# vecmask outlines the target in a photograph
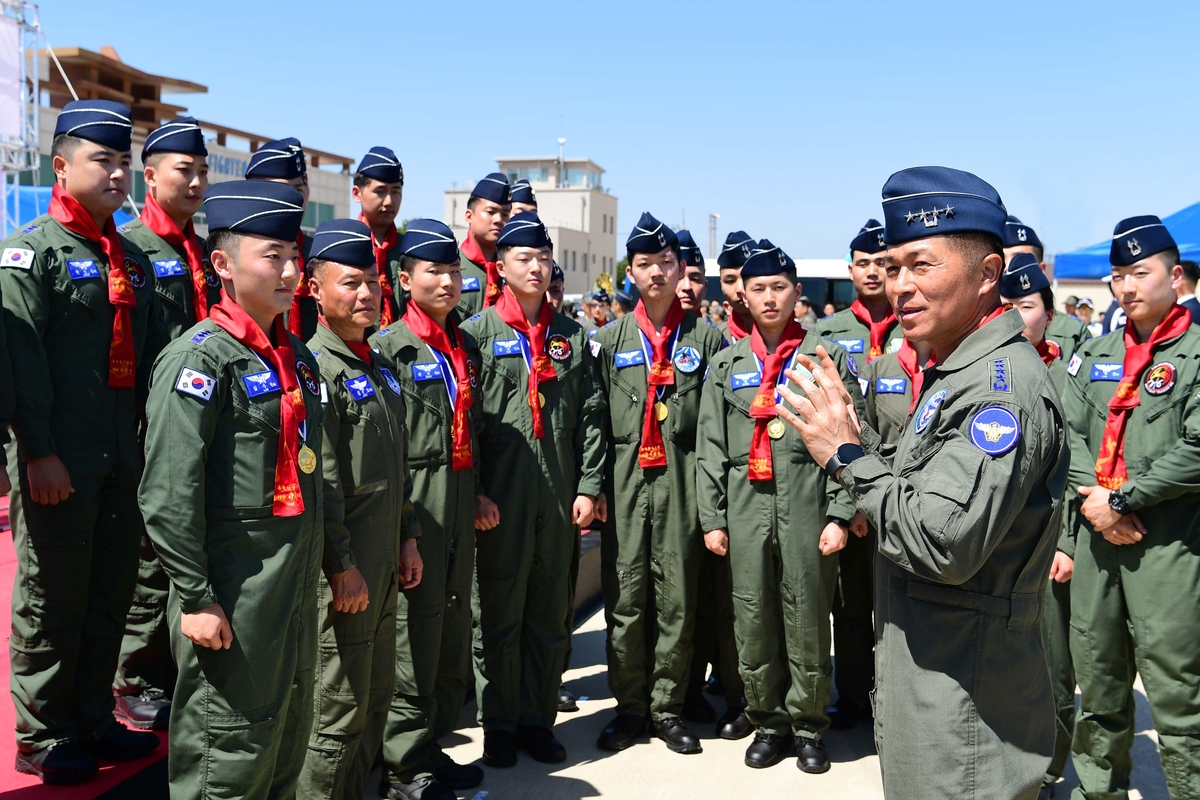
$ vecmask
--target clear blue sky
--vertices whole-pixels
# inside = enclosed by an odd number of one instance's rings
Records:
[[[880,214],[880,188],[890,173],[907,166],[937,163],[973,171],[996,186],[1010,211],[1035,227],[1052,253],[1104,240],[1120,218],[1143,213],[1166,215],[1200,199],[1198,3],[911,0],[904,2],[458,2],[394,3],[116,2],[48,0],[41,5],[42,23],[54,46],[115,47],[124,60],[144,70],[205,83],[210,93],[178,97],[196,116],[267,135],[296,135],[307,145],[357,158],[374,144],[390,145],[400,156],[407,175],[403,217],[442,216],[442,193],[453,181],[470,182],[495,168],[492,156],[553,154],[557,136],[567,137],[567,155],[588,156],[607,170],[606,182],[619,198],[619,231],[627,231],[644,209],[675,226],[684,218],[706,248],[708,212],[720,212],[720,238],[733,228],[771,239],[795,257],[839,257],[864,220]]]

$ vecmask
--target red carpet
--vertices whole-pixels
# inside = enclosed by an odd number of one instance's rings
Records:
[[[16,748],[14,732],[15,718],[11,697],[6,691],[0,698],[0,799],[9,800],[92,800],[167,755],[166,734],[160,734],[162,745],[154,754],[137,762],[118,764],[102,762],[99,776],[85,784],[73,787],[44,787],[36,777],[17,773],[14,768]],[[8,498],[0,498],[0,615],[4,620],[4,631],[10,630],[8,621],[11,610],[11,597],[16,567],[16,557],[11,536],[8,531]],[[8,637],[4,637],[4,648],[0,656],[0,686],[9,686]]]

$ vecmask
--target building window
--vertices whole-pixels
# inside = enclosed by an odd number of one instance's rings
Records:
[[[572,263],[571,265],[572,271],[576,271],[577,267],[577,252],[572,250],[572,260],[571,258]]]

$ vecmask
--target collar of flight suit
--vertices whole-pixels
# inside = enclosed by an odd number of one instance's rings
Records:
[[[364,363],[348,346],[337,333],[323,324],[318,324],[309,345],[311,350],[333,353],[340,359],[351,366]],[[365,368],[369,369],[372,365],[367,363]]]
[[[990,356],[996,349],[1021,335],[1025,328],[1025,324],[1019,312],[1012,308],[967,337],[944,362],[939,362],[935,368],[937,372],[944,373],[958,371]]]

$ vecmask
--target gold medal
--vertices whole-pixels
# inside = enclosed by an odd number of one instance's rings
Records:
[[[659,401],[654,404],[654,410],[656,418],[659,422],[665,421],[669,414],[669,410],[666,403]]]
[[[776,418],[770,421],[767,426],[767,432],[770,438],[776,440],[781,439],[785,433],[785,425],[780,419]]]
[[[544,394],[538,391],[538,402],[539,406],[544,408],[546,403],[546,399]],[[532,398],[527,399],[527,403],[532,407]]]
[[[311,474],[315,471],[317,464],[316,456],[314,451],[305,444],[300,449],[298,455],[298,465],[301,471],[307,474]]]

